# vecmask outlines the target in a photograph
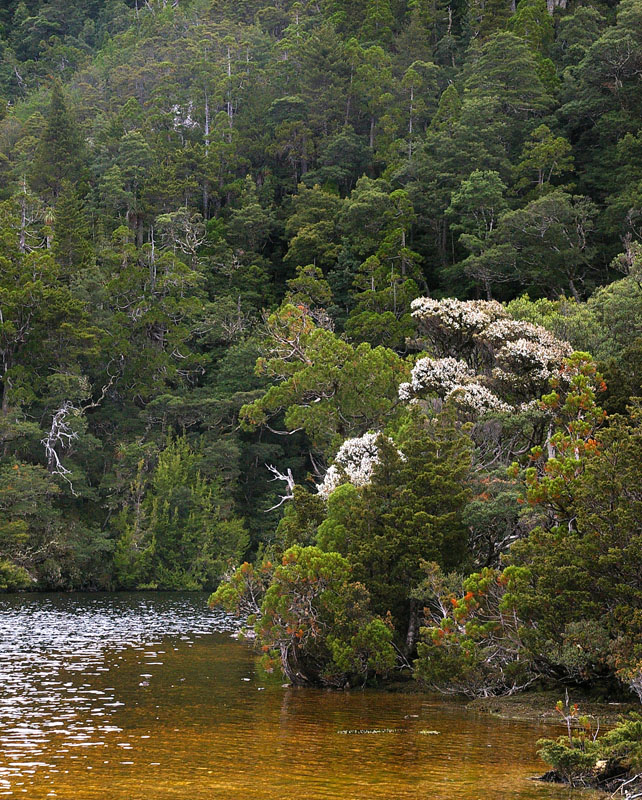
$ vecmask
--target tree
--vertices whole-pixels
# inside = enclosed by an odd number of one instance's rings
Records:
[[[552,411],[556,430],[551,425],[545,448],[539,447],[531,450],[531,461],[535,463],[525,471],[528,503],[546,508],[549,525],[567,525],[571,530],[575,525],[574,485],[577,479],[582,473],[586,460],[593,456],[597,448],[596,438],[598,429],[604,421],[606,414],[596,403],[596,395],[607,388],[591,357],[587,353],[577,352],[564,361],[559,374],[551,382],[552,392],[542,398],[542,404]]]
[[[640,450],[640,432],[637,420],[618,419],[594,438],[582,438],[578,432],[575,440],[581,448],[577,462],[570,452],[566,458],[575,462],[572,474],[565,472],[563,477],[556,465],[561,465],[562,459],[556,455],[552,460],[550,490],[544,496],[533,483],[527,489],[532,502],[555,502],[557,525],[547,531],[539,528],[512,548],[509,567],[504,571],[507,578],[507,601],[523,619],[523,644],[542,661],[545,669],[554,674],[570,675],[583,680],[617,676],[626,684],[633,682],[639,662],[640,609],[642,605],[641,586],[636,552],[640,545],[640,531],[637,519],[641,499],[634,473]]]
[[[312,31],[309,37],[300,40],[293,55],[296,63],[300,65],[299,80],[301,87],[301,95],[306,104],[308,125],[316,136],[326,136],[342,125],[345,118],[345,101],[348,90],[349,72],[344,43],[330,23],[325,22],[320,26]]]
[[[354,347],[326,329],[317,327],[307,309],[286,304],[268,318],[264,355],[257,361],[257,371],[273,380],[273,384],[264,395],[241,409],[241,420],[248,427],[264,426],[273,430],[273,420],[283,414],[286,431],[303,430],[310,439],[314,452],[328,456],[344,438],[365,432],[372,427],[377,427],[393,414],[396,404],[396,387],[407,368],[394,352],[382,347],[373,348],[364,343]]]
[[[105,249],[101,256],[110,277],[106,285],[107,295],[105,301],[111,312],[109,344],[110,352],[120,360],[123,374],[121,389],[145,402],[169,384],[189,375],[197,368],[199,358],[188,346],[193,334],[192,326],[204,310],[198,294],[198,288],[203,280],[201,272],[190,268],[172,248],[157,248],[154,240],[138,249],[131,240],[131,231],[122,225],[112,235],[111,247]]]
[[[547,8],[546,0],[520,0],[517,6],[515,14],[509,20],[509,30],[521,37],[528,45],[533,52],[541,57],[547,56],[554,39],[554,30],[553,19]]]
[[[73,185],[63,180],[55,208],[54,234],[52,250],[54,257],[61,268],[61,276],[68,279],[76,276],[91,265],[92,257],[92,248],[89,238],[89,229],[85,215],[84,205]]]
[[[325,191],[318,185],[309,188],[300,183],[297,194],[293,199],[293,210],[286,223],[285,232],[289,240],[287,252],[283,260],[291,266],[300,266],[311,263],[323,267],[328,267],[333,263],[339,253],[336,219],[342,204],[340,198],[335,195]]]
[[[13,591],[27,589],[58,590],[73,586],[86,589],[108,586],[110,581],[109,571],[112,543],[106,533],[83,524],[82,520],[65,508],[61,486],[44,466],[9,458],[0,467],[0,508],[2,515],[0,526],[0,591]]]
[[[46,126],[37,150],[32,173],[32,184],[34,189],[43,192],[50,198],[57,198],[65,181],[74,182],[79,179],[83,160],[83,145],[76,122],[68,108],[60,82],[55,81],[52,88],[51,97]]]
[[[459,241],[470,252],[476,255],[483,253],[488,247],[498,224],[501,212],[506,209],[507,205],[504,195],[507,188],[496,171],[475,170],[452,195],[450,204],[445,214],[452,220],[451,229],[460,233]],[[500,269],[491,270],[479,269],[479,260],[464,262],[464,270],[473,277],[481,281],[488,300],[492,299],[492,284],[506,279]]]
[[[9,201],[0,208],[0,245],[2,316],[0,323],[0,359],[2,379],[2,415],[6,418],[12,413],[19,413],[20,406],[30,403],[44,388],[47,373],[79,375],[78,360],[79,355],[90,350],[95,340],[96,330],[89,327],[85,305],[59,280],[60,269],[49,252],[37,248],[29,252],[20,248],[21,220],[17,209]]]
[[[442,693],[479,697],[514,694],[524,689],[536,679],[537,673],[533,661],[523,647],[520,637],[520,621],[505,603],[505,580],[502,574],[488,567],[464,579],[454,574],[445,575],[436,563],[424,563],[425,577],[414,595],[425,605],[426,625],[420,629],[421,639],[417,647],[418,657],[414,663],[414,676],[422,685]]]
[[[445,130],[448,135],[452,136],[456,123],[460,117],[462,104],[460,96],[454,84],[450,83],[443,92],[440,97],[437,109],[430,122],[430,130],[433,131]]]
[[[374,152],[377,129],[377,123],[385,111],[389,109],[394,83],[390,56],[379,46],[373,46],[361,52],[360,62],[357,67],[355,75],[355,93],[366,108],[369,115],[369,149]]]
[[[360,38],[367,41],[380,42],[384,44],[389,44],[392,38],[392,30],[394,23],[394,19],[390,4],[390,0],[375,0],[365,4],[365,17],[360,29]]]
[[[473,40],[478,38],[482,41],[502,30],[508,21],[511,13],[511,4],[505,0],[486,0],[482,2],[475,0],[468,4],[467,26],[471,29]]]
[[[595,114],[604,113],[608,110],[619,110],[624,121],[639,112],[640,102],[636,88],[642,54],[642,35],[639,30],[642,17],[642,3],[638,0],[624,0],[618,5],[616,25],[608,28],[588,49],[578,68],[578,99],[567,104],[568,111],[574,113],[578,111],[593,118]]]
[[[558,294],[567,288],[577,301],[590,272],[593,252],[590,237],[597,208],[587,197],[571,195],[561,189],[557,189],[529,203],[526,207],[504,214],[500,223],[499,238],[509,243],[514,250],[516,270],[523,283],[544,288]]]
[[[509,119],[525,119],[541,113],[550,108],[551,100],[537,74],[537,65],[531,51],[521,39],[509,32],[501,32],[493,35],[483,44],[478,53],[469,60],[465,88],[481,97],[497,97],[503,112]]]
[[[588,6],[576,8],[572,14],[568,14],[559,20],[559,26],[554,49],[556,62],[560,62],[565,65],[577,65],[582,61],[588,49],[599,36],[605,22],[604,18],[598,9]]]
[[[325,550],[338,551],[350,559],[356,578],[364,583],[370,593],[374,611],[381,615],[392,614],[397,637],[407,653],[413,652],[417,630],[418,607],[411,599],[411,593],[419,581],[422,561],[428,559],[438,561],[447,568],[458,567],[465,561],[467,537],[460,513],[468,494],[466,483],[471,458],[470,439],[452,425],[452,420],[445,416],[431,420],[414,411],[403,421],[397,435],[400,450],[388,437],[372,434],[345,442],[318,491],[327,498],[327,516],[318,529],[318,542]]]
[[[432,63],[415,61],[406,70],[401,81],[401,87],[404,91],[407,111],[407,136],[408,158],[412,157],[414,142],[417,135],[421,130],[421,123],[424,122],[424,129],[427,122],[426,115],[429,105],[424,98],[428,96],[434,96],[437,91],[437,83],[438,67]]]
[[[548,388],[549,380],[554,377],[562,366],[564,358],[572,353],[569,344],[557,339],[542,327],[509,319],[506,310],[496,301],[460,301],[450,298],[439,301],[424,297],[413,301],[413,315],[417,322],[420,334],[426,341],[434,355],[421,357],[414,364],[409,382],[399,385],[399,397],[405,401],[433,393],[451,402],[463,412],[478,418],[486,414],[523,411],[538,406],[539,400]]]
[[[137,244],[142,246],[143,238],[142,197],[143,186],[148,177],[152,164],[153,154],[148,143],[139,131],[132,131],[124,134],[119,142],[117,166],[125,183],[123,197],[127,199],[126,219],[136,234]],[[112,180],[116,179],[118,173],[112,173]]]
[[[269,212],[260,204],[254,179],[248,174],[243,185],[243,190],[239,199],[239,207],[232,210],[226,228],[228,241],[238,250],[260,253],[264,248],[269,238],[274,223]]]
[[[362,585],[350,581],[350,569],[347,560],[337,553],[324,553],[318,548],[295,545],[284,552],[280,565],[274,565],[266,558],[257,570],[246,563],[212,595],[209,603],[222,606],[228,611],[252,610],[255,631],[264,653],[263,665],[271,671],[279,665],[288,680],[295,685],[317,684],[342,687],[354,682],[365,683],[371,676],[384,676],[395,667],[396,654],[391,642],[391,632],[385,621],[371,615],[368,606],[368,594]]]
[[[522,151],[521,160],[515,170],[515,174],[518,179],[516,186],[525,189],[534,186],[537,193],[541,194],[551,183],[551,179],[574,171],[574,164],[571,145],[564,137],[555,137],[548,127],[543,124],[536,128],[525,143]]]
[[[230,567],[237,564],[247,545],[247,535],[242,521],[231,514],[220,487],[204,478],[198,470],[199,458],[184,438],[167,443],[150,475],[145,473],[145,461],[140,462],[136,478],[131,488],[130,501],[121,513],[118,525],[121,532],[114,556],[117,580],[124,588],[200,589],[214,587]]]

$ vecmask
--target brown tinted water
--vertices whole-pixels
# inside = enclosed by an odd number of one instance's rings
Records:
[[[287,688],[266,682],[256,670],[252,650],[229,636],[235,624],[223,615],[210,612],[201,594],[0,596],[0,797],[57,798],[64,800],[328,800],[523,800],[568,798],[567,790],[527,780],[545,769],[534,753],[536,738],[558,732],[533,725],[507,722],[469,713],[460,705],[431,696],[357,691],[342,693]]]

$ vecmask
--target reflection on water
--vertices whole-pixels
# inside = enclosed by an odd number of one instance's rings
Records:
[[[527,781],[527,776],[543,771],[534,754],[533,741],[550,730],[470,715],[458,705],[427,696],[362,692],[336,693],[265,685],[255,672],[251,651],[229,637],[235,624],[223,615],[210,612],[202,594],[0,596],[0,797],[57,798],[64,800],[252,800],[408,800],[547,799],[567,797],[565,790]]]

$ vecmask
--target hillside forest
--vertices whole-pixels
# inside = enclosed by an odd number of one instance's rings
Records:
[[[292,683],[343,687],[413,673],[424,687],[473,696],[513,693],[541,680],[642,697],[642,0],[271,0],[6,0],[0,10],[0,590],[213,590],[212,601],[249,619],[268,669],[281,667]]]

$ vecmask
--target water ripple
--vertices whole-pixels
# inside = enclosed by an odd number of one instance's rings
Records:
[[[56,759],[80,757],[67,754],[105,746],[104,736],[121,731],[109,719],[123,703],[116,698],[114,686],[95,685],[119,667],[120,653],[131,650],[138,651],[145,666],[161,664],[162,644],[169,637],[179,637],[187,646],[204,635],[235,630],[237,623],[221,613],[209,612],[204,595],[97,594],[93,595],[32,595],[0,597],[0,795],[6,794],[17,777],[33,774],[37,770],[56,771]],[[132,746],[124,742],[119,746],[125,751]],[[48,760],[39,759],[45,753]]]

